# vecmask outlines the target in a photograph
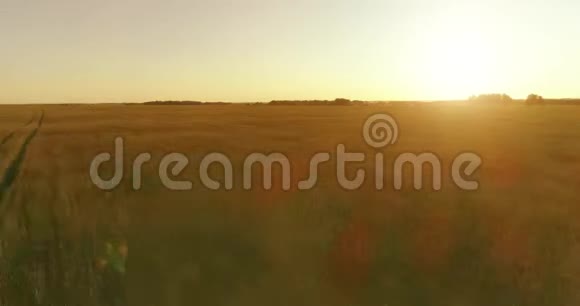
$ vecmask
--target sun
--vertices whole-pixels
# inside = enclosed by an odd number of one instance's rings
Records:
[[[494,65],[493,47],[487,43],[484,35],[472,30],[452,28],[445,31],[433,31],[419,48],[418,53],[415,72],[417,78],[427,90],[435,96],[443,98],[465,98],[473,94],[483,93],[491,90]]]

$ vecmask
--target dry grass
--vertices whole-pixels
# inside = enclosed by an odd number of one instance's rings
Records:
[[[27,138],[36,128],[42,110],[45,118],[26,149],[16,174],[0,203],[0,305],[124,305],[125,292],[131,305],[379,305],[578,305],[580,282],[580,229],[578,225],[580,192],[580,107],[565,107],[402,105],[337,107],[319,106],[150,106],[93,105],[87,106],[0,106],[0,139],[15,130],[14,135],[0,147],[0,179],[17,158]],[[397,118],[401,132],[398,144],[386,150],[387,166],[398,152],[436,151],[447,165],[458,152],[475,151],[485,159],[479,174],[481,189],[475,192],[462,192],[445,181],[441,192],[394,191],[392,187],[380,192],[372,191],[373,180],[354,193],[338,188],[331,163],[323,167],[318,188],[307,192],[242,191],[239,174],[233,192],[209,191],[202,187],[197,174],[199,160],[208,152],[225,152],[239,170],[247,153],[280,151],[292,158],[294,173],[307,173],[308,160],[315,152],[332,151],[342,142],[350,150],[374,154],[361,137],[361,126],[370,113],[387,112]],[[130,172],[130,161],[140,152],[150,152],[154,159],[144,167],[144,189],[132,192],[130,178],[112,192],[99,191],[89,180],[88,169],[93,156],[103,151],[111,152],[115,136],[125,137],[126,174]],[[176,192],[165,190],[156,174],[158,162],[168,152],[184,152],[193,161],[181,177],[194,181],[194,191]],[[127,247],[129,251],[126,274],[118,271]]]

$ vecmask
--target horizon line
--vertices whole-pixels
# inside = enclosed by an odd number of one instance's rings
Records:
[[[142,104],[154,102],[189,102],[213,104],[217,104],[221,103],[228,104],[266,104],[277,101],[294,102],[328,101],[329,102],[335,101],[338,99],[344,99],[353,102],[382,103],[433,103],[456,102],[468,102],[470,98],[464,99],[433,99],[435,100],[423,99],[395,100],[366,100],[342,98],[336,98],[334,99],[275,99],[267,101],[238,101],[216,100],[207,101],[199,100],[193,100],[189,99],[181,100],[172,99],[168,100],[152,100],[136,102],[135,101],[129,102],[130,101],[120,102],[27,102],[23,103],[9,102],[0,102],[0,105],[17,105],[21,106],[26,105],[66,105],[70,104],[77,105],[87,105],[110,104]],[[576,98],[548,98],[544,97],[544,100],[551,101],[571,101],[580,100],[580,97]],[[513,101],[525,101],[525,98],[518,99],[514,97]]]

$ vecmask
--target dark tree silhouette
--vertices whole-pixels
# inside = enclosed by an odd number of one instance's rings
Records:
[[[535,94],[531,94],[527,96],[526,103],[530,105],[534,105],[543,104],[544,102],[544,100],[542,96]]]
[[[469,101],[481,103],[508,103],[513,101],[513,100],[509,95],[505,94],[481,94],[483,95],[473,96],[469,97]]]

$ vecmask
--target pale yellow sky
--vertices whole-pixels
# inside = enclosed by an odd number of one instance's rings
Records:
[[[489,92],[505,92],[518,99],[532,92],[549,97],[580,97],[579,77],[580,65],[580,23],[576,15],[580,10],[580,2],[573,0],[534,1],[414,0],[289,0],[285,1],[265,0],[228,1],[220,0],[168,0],[164,1],[138,0],[97,1],[61,0],[50,1],[0,0],[0,103],[79,102],[137,102],[153,100],[260,101],[278,99],[333,99],[337,97],[370,100],[461,99],[473,94]]]

